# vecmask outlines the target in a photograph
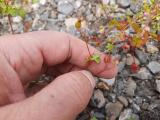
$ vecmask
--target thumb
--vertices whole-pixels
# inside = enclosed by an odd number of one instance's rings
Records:
[[[6,118],[7,112],[5,115],[4,111],[7,111],[8,108],[8,112],[12,113],[13,116],[8,116],[13,120],[63,120],[71,120],[75,119],[78,114],[86,107],[92,94],[93,89],[95,85],[95,83],[93,79],[93,77],[89,72],[85,71],[75,71],[60,76],[53,81],[53,82],[43,89],[38,93],[32,97],[29,98],[21,102],[10,105],[0,109],[0,119],[3,119],[3,115]],[[6,119],[8,120],[10,120],[11,119]],[[17,113],[18,111],[19,115]],[[18,115],[17,117],[15,116]]]

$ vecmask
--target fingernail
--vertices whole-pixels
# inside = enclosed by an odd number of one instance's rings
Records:
[[[95,81],[93,76],[91,72],[84,70],[82,71],[81,71],[88,79],[90,82],[93,89],[94,89],[95,85]]]

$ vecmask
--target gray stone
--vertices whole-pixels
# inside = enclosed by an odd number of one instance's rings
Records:
[[[132,81],[131,77],[127,82],[126,84],[125,91],[125,92],[127,96],[131,96],[131,97],[135,95],[135,91],[137,87],[137,85],[133,79]]]
[[[65,15],[69,15],[73,13],[74,9],[73,5],[69,2],[67,1],[59,1],[58,4],[58,9],[57,7],[58,12],[59,12]]]
[[[159,63],[155,61],[151,61],[147,66],[153,74],[155,74],[160,72],[160,63]]]
[[[60,21],[64,21],[66,17],[66,15],[62,14],[58,14],[58,20]]]
[[[117,4],[121,7],[125,8],[130,6],[130,0],[117,0]]]
[[[122,96],[119,96],[118,99],[126,108],[128,106],[128,102],[126,98]]]
[[[130,6],[131,11],[134,13],[135,13],[139,12],[141,8],[143,5],[143,0],[133,0],[135,1],[132,0],[132,2]]]
[[[119,62],[118,66],[118,70],[119,74],[124,68],[126,63],[126,58],[123,58],[122,61]]]
[[[107,97],[109,101],[114,102],[116,101],[116,94],[112,93],[109,93]]]
[[[115,102],[117,103],[108,103],[105,108],[106,113],[107,115],[112,117],[113,118],[117,118],[120,114],[123,108],[123,105],[119,102]]]
[[[97,119],[104,119],[105,117],[105,115],[99,112],[95,112],[94,115]]]
[[[140,64],[138,59],[137,58],[132,56],[131,54],[127,54],[126,65],[131,65],[135,62],[138,66]]]
[[[147,63],[149,59],[148,54],[140,50],[135,50],[135,54],[136,54],[139,60],[142,64],[146,64]]]
[[[152,54],[158,52],[159,50],[156,46],[149,44],[146,45],[147,49],[147,52],[152,53]]]
[[[138,113],[141,109],[140,108],[137,104],[133,103],[132,105],[133,111],[134,113]]]
[[[113,86],[115,82],[115,77],[111,79],[99,78],[100,80],[101,81],[105,83],[110,86]]]
[[[130,75],[133,77],[136,78],[143,80],[152,79],[152,75],[151,75],[150,71],[147,71],[149,70],[144,67],[140,68],[140,70],[138,72],[138,73]]]
[[[77,0],[76,2],[75,0],[74,7],[76,9],[80,8],[82,4],[82,0]]]
[[[160,80],[156,80],[155,82],[156,84],[156,89],[160,94]]]
[[[130,109],[125,109],[120,115],[119,120],[129,120],[130,117],[131,119],[132,111],[131,109]]]
[[[96,107],[101,108],[105,105],[105,99],[102,91],[98,89],[99,90],[94,91],[93,100],[97,103]]]

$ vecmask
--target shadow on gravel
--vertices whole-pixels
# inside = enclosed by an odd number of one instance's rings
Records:
[[[160,107],[157,107],[152,110],[148,111],[142,111],[140,114],[140,120],[160,120]]]

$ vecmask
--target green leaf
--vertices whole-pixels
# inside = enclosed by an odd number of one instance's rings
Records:
[[[32,4],[38,3],[40,1],[38,0],[32,0]]]
[[[94,61],[99,64],[100,62],[100,55],[98,54],[93,54],[90,58],[89,60]]]
[[[92,117],[91,120],[97,120],[97,118],[96,117]]]
[[[114,50],[114,45],[112,43],[108,43],[105,47],[108,52],[112,52],[113,48]]]

